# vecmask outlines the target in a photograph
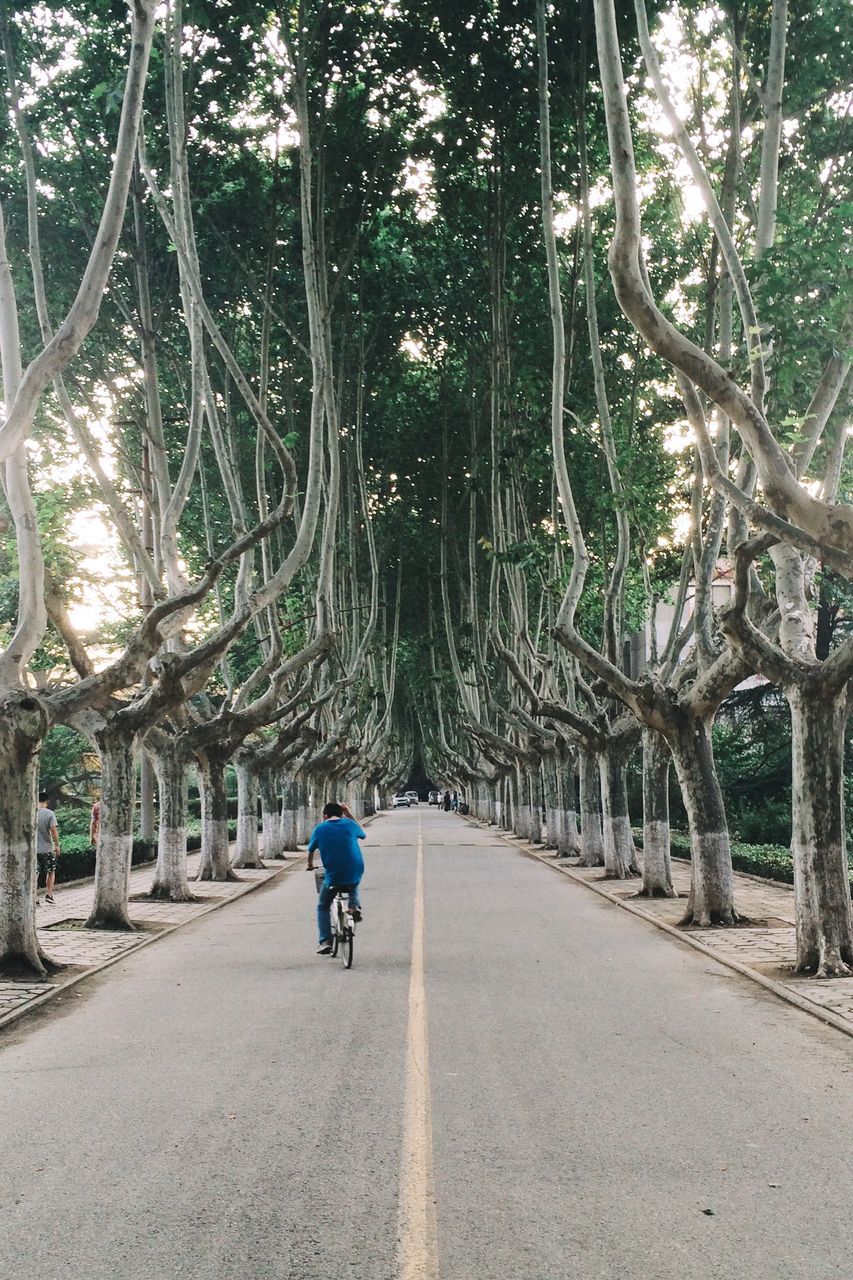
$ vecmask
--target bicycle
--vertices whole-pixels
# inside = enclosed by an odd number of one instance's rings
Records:
[[[343,965],[348,969],[352,968],[354,947],[355,921],[351,913],[348,902],[344,905],[342,894],[349,892],[345,886],[336,892],[330,910],[332,936],[331,941],[332,950],[331,955],[335,958],[340,952]],[[316,868],[314,871],[316,888],[318,895],[322,886],[325,874],[322,868]]]
[[[331,956],[335,957],[340,953],[343,967],[350,970],[353,964],[354,950],[355,921],[350,909],[349,902],[344,906],[343,897],[344,889],[337,892],[331,906],[332,946]]]

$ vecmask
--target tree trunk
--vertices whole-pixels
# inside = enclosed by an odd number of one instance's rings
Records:
[[[501,821],[500,826],[503,831],[511,832],[514,828],[514,796],[513,775],[510,771],[501,779]]]
[[[511,777],[512,809],[512,831],[522,839],[527,839],[530,827],[530,820],[528,799],[526,791],[526,777],[520,766],[517,765]]]
[[[730,845],[726,814],[713,757],[710,721],[688,716],[668,738],[671,747],[688,820],[691,842],[691,888],[687,909],[681,924],[701,927],[734,925],[742,922],[735,909]]]
[[[542,769],[543,791],[543,803],[545,814],[545,846],[558,852],[560,841],[561,816],[560,793],[558,778],[558,763],[554,754],[544,757]]]
[[[849,976],[853,968],[853,925],[844,823],[843,784],[844,731],[848,715],[847,695],[822,696],[811,681],[805,688],[794,686],[787,690],[792,720],[792,848],[796,902],[797,972],[812,973],[819,977]]]
[[[580,852],[580,838],[578,830],[576,803],[576,785],[573,765],[570,758],[565,764],[558,764],[558,780],[559,812],[558,839],[557,849],[559,857],[577,856]]]
[[[508,772],[500,781],[501,795],[499,825],[501,830],[510,831],[513,825],[513,815],[512,811],[513,793],[511,776]]]
[[[0,788],[0,973],[5,977],[43,977],[49,969],[57,967],[44,955],[37,938],[35,920],[35,895],[37,876],[35,817],[37,806],[37,771],[40,749],[47,727],[47,718],[38,701],[15,689],[0,698],[0,759],[3,769],[3,784]]]
[[[129,880],[131,865],[135,792],[135,741],[132,735],[111,732],[109,727],[96,735],[101,764],[101,807],[95,873],[93,906],[86,922],[86,928],[134,931],[134,927],[128,911]]]
[[[574,807],[561,810],[558,856],[563,857],[574,857],[579,856],[581,847],[581,838],[579,833],[577,811]]]
[[[259,853],[257,812],[258,806],[258,779],[254,771],[246,763],[237,763],[236,768],[238,783],[238,808],[237,841],[234,859],[232,865],[239,869],[246,868],[263,869],[264,865]]]
[[[139,781],[139,837],[153,843],[155,836],[155,774],[149,753],[143,749],[140,760]]]
[[[283,805],[281,817],[282,839],[282,852],[298,852],[298,818],[296,804],[297,790],[295,782],[286,776],[283,783]]]
[[[667,743],[656,730],[645,726],[642,737],[643,749],[643,885],[637,896],[656,897],[677,897],[673,887],[670,850],[669,803],[668,791],[669,775],[672,757]]]
[[[261,802],[263,838],[263,855],[265,859],[280,860],[284,859],[282,832],[282,823],[279,811],[278,776],[274,769],[267,769],[262,772],[259,779]]]
[[[347,783],[344,790],[345,798],[345,802],[359,822],[364,815],[364,798],[362,789],[358,782],[352,781]]]
[[[529,840],[535,844],[541,844],[543,837],[543,803],[541,766],[537,766],[526,771],[527,793],[529,800]]]
[[[610,746],[599,755],[603,812],[603,823],[605,879],[623,879],[639,873],[628,811],[626,781],[626,765],[621,753],[616,747]]]
[[[298,783],[297,826],[297,835],[299,844],[307,844],[316,823],[311,805],[312,794],[306,780],[300,779]]]
[[[232,881],[242,879],[231,869],[226,780],[226,760],[217,755],[201,752],[198,756],[199,779],[201,792],[201,817],[202,821],[201,858],[197,880],[219,882]]]
[[[600,776],[596,752],[582,749],[580,759],[581,802],[581,835],[580,846],[581,854],[579,865],[585,867],[595,867],[604,865],[604,847],[602,806]]]
[[[158,854],[153,885],[149,895],[153,898],[175,902],[196,901],[189,888],[187,873],[187,786],[186,763],[181,751],[167,746],[154,752],[154,763],[158,782],[159,804]]]

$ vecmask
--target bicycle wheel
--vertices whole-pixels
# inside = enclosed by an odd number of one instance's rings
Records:
[[[350,927],[345,927],[341,941],[341,957],[343,966],[347,969],[351,969],[353,964],[354,940],[354,930]]]
[[[330,910],[331,938],[331,953],[332,957],[337,956],[339,950],[342,930],[342,924],[341,915],[339,909],[339,898],[335,897],[332,902]]]

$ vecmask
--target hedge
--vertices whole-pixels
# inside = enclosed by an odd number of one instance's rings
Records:
[[[792,856],[789,847],[772,844],[754,845],[731,841],[732,866],[737,870],[761,877],[792,884],[794,879]],[[690,858],[691,852],[689,836],[685,833],[671,832],[671,851],[678,856]]]
[[[197,796],[190,796],[187,805],[187,810],[188,816],[192,819],[200,820],[201,816],[201,799]],[[238,815],[238,798],[230,795],[227,799],[227,815],[229,819],[236,819]]]
[[[58,860],[56,878],[57,883],[65,883],[94,876],[95,872],[96,853],[87,836],[71,834],[60,840],[61,854]],[[157,856],[157,841],[135,838],[132,845],[131,864],[136,865],[153,862]],[[187,848],[189,852],[199,849],[201,845],[201,831],[188,831]],[[229,823],[229,839],[236,839],[236,823]]]
[[[773,844],[756,845],[732,841],[731,846],[732,865],[734,869],[763,878],[771,879],[790,884],[794,882],[793,860],[789,847]],[[689,836],[685,832],[670,831],[671,851],[675,856],[690,859],[691,851]],[[851,886],[853,886],[853,867],[851,867]],[[639,842],[642,846],[642,832],[639,831]]]

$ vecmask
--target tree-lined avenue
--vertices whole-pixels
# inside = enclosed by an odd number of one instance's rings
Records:
[[[424,980],[430,1056],[429,1096],[440,1280],[676,1280],[814,1280],[849,1274],[851,1168],[846,1146],[853,1060],[848,1041],[762,993],[455,816],[422,808],[382,816],[369,827],[361,925],[353,971],[314,955],[313,879],[298,870],[77,988],[82,998],[26,1021],[0,1038],[0,1122],[3,1176],[0,1197],[0,1272],[6,1279],[133,1280],[143,1276],[267,1280],[401,1280],[398,1228],[407,1111],[404,1096],[418,834],[423,838]]]

